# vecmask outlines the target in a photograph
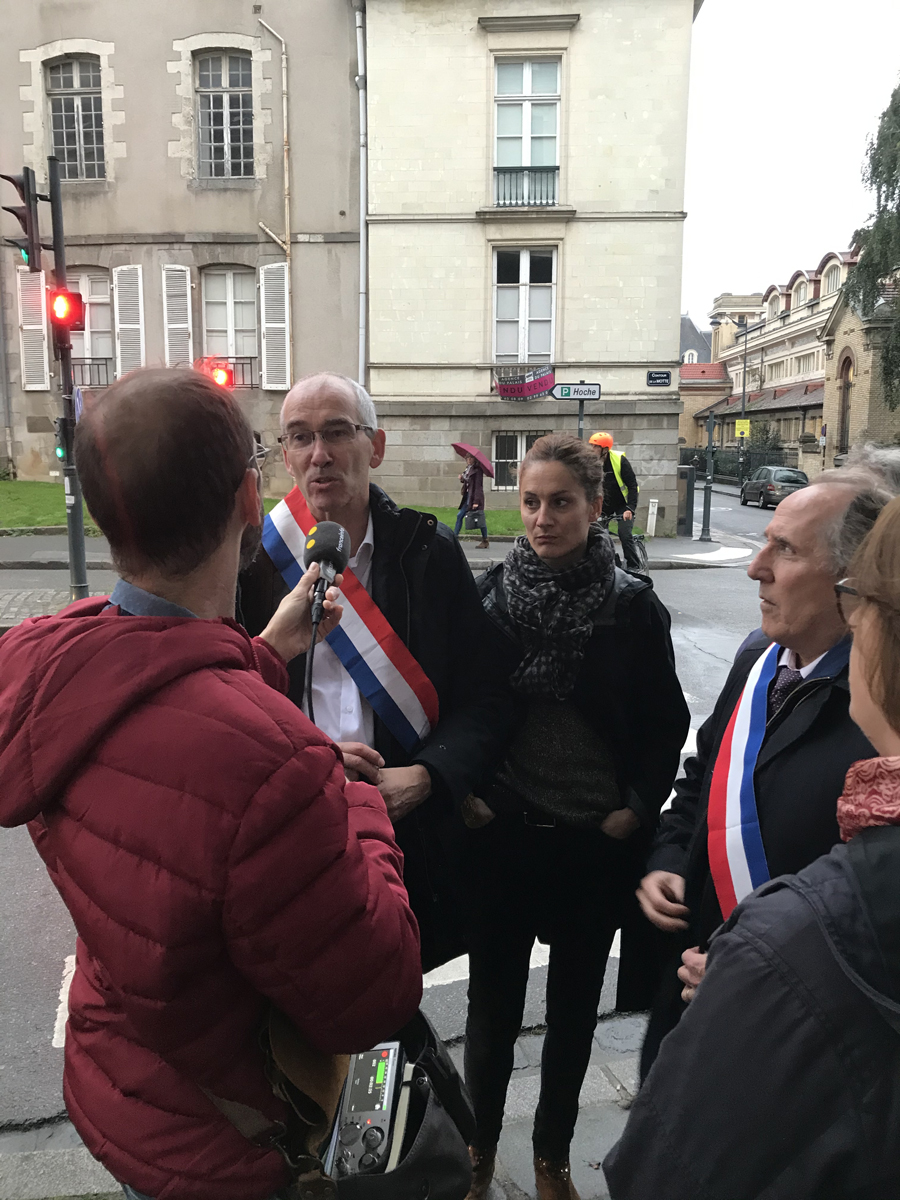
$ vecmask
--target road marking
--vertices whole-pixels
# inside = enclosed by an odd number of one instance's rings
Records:
[[[469,975],[468,955],[463,955],[426,974],[423,979],[423,986],[427,988],[444,985],[468,979]],[[550,947],[536,940],[532,949],[529,965],[529,970],[548,965],[550,955]],[[617,930],[610,951],[610,958],[620,958],[620,934]]]
[[[76,958],[74,954],[65,958],[54,1030],[51,1043],[53,1048],[63,1048],[65,1044],[69,992],[75,969]]]
[[[749,558],[753,550],[726,546],[722,545],[712,552],[689,554],[676,554],[671,556],[675,559],[685,561],[719,563],[736,562]]]

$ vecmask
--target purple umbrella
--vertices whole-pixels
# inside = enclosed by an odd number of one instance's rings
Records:
[[[452,443],[452,447],[461,456],[471,455],[476,461],[481,468],[489,477],[494,478],[494,470],[481,450],[466,443]]]

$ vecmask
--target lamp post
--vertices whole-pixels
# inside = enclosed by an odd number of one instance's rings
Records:
[[[748,324],[745,317],[741,316],[736,323],[738,330],[736,337],[744,337],[741,404],[740,419],[744,420],[746,416],[747,386],[748,340],[749,334],[763,328],[766,323],[765,318],[753,325]],[[744,441],[742,437],[739,442],[739,485],[743,483],[744,467]],[[722,323],[717,317],[710,320],[710,327],[714,329],[719,328]]]
[[[699,538],[700,542],[711,542],[710,525],[713,478],[713,459],[714,447],[715,415],[710,412],[707,421],[706,479],[704,483],[703,512],[701,533]]]

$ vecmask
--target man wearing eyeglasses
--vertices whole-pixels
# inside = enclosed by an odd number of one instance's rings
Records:
[[[379,428],[374,406],[365,389],[348,377],[324,372],[299,381],[286,397],[281,414],[281,444],[284,462],[297,487],[285,501],[302,518],[340,523],[350,535],[351,555],[348,567],[365,592],[361,603],[375,606],[366,615],[373,627],[385,620],[399,652],[399,671],[428,689],[433,710],[425,735],[405,740],[377,698],[371,704],[360,684],[359,661],[348,670],[333,639],[320,643],[315,652],[312,689],[315,723],[341,747],[348,775],[375,783],[385,800],[405,859],[405,882],[421,929],[423,966],[426,971],[464,952],[455,858],[462,827],[459,806],[492,762],[508,716],[504,700],[491,694],[489,673],[479,689],[472,686],[471,663],[479,661],[486,622],[469,566],[455,537],[431,515],[398,506],[369,477],[385,456],[385,432]],[[263,628],[288,587],[271,555],[265,549],[241,579],[241,610],[249,632]],[[308,712],[304,688],[305,655],[292,662],[290,697]],[[380,666],[361,648],[362,676],[377,674]],[[348,629],[347,607],[341,630]]]
[[[747,570],[759,586],[761,628],[744,641],[712,715],[697,733],[697,754],[686,761],[670,812],[663,815],[638,894],[644,913],[657,927],[672,934],[672,960],[664,976],[642,1053],[642,1078],[648,1074],[665,1035],[674,1027],[704,976],[708,938],[743,898],[771,877],[801,870],[839,841],[835,807],[849,765],[875,753],[849,716],[848,666],[850,638],[834,589],[881,508],[900,490],[900,451],[859,453],[848,467],[824,473],[814,484],[783,499],[765,532],[766,542]]]

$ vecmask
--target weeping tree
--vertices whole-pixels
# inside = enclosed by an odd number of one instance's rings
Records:
[[[881,356],[885,401],[892,411],[900,405],[900,86],[897,86],[881,118],[876,136],[869,142],[863,173],[864,182],[875,195],[875,210],[867,225],[854,233],[854,241],[861,251],[859,263],[851,273],[845,286],[848,299],[865,315],[872,316],[879,301],[883,301],[885,319],[889,322],[884,334]]]

